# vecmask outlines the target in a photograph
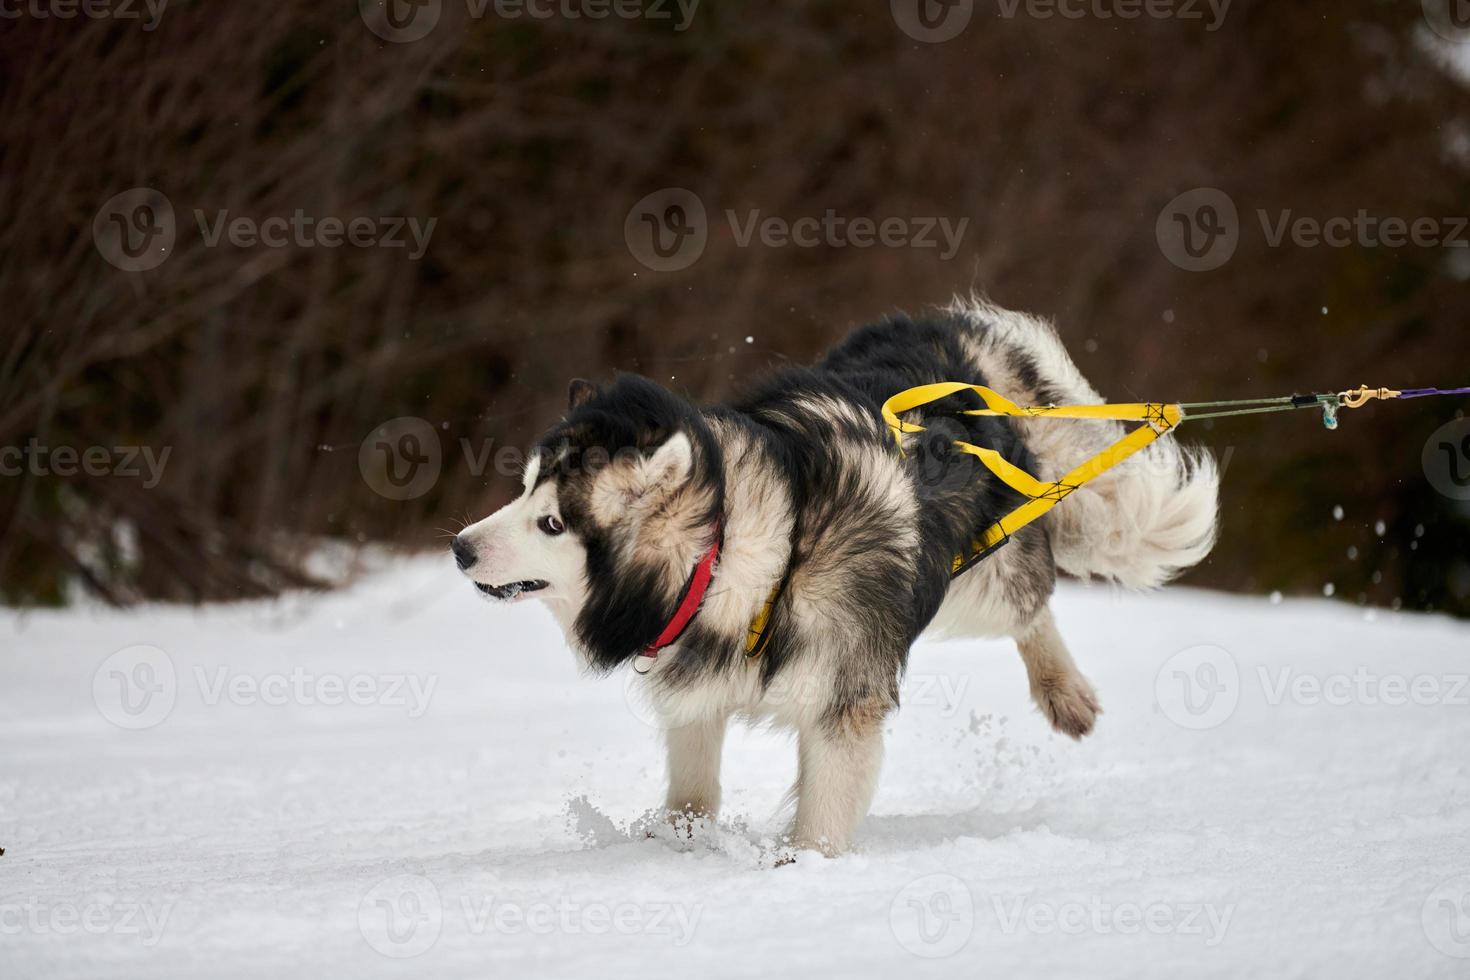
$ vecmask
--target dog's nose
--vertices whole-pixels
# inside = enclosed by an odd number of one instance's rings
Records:
[[[467,570],[476,563],[477,558],[474,548],[460,536],[456,536],[452,542],[452,551],[460,570]]]

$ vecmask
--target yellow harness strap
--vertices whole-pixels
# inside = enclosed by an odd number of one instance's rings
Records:
[[[782,589],[779,583],[771,592],[757,615],[748,628],[745,640],[745,651],[748,658],[758,657],[764,652],[770,641],[770,636],[767,629],[774,606]]]
[[[951,574],[956,574],[1005,541],[1018,530],[1038,519],[1073,491],[1143,449],[1184,421],[1184,411],[1179,404],[1148,403],[1022,407],[987,387],[962,382],[939,382],[908,389],[885,401],[881,413],[903,455],[902,434],[926,431],[923,426],[901,420],[899,414],[963,391],[974,391],[988,407],[958,412],[965,415],[1140,421],[1144,424],[1053,482],[1042,481],[1006,460],[994,450],[955,440],[954,447],[977,458],[995,475],[1013,489],[1029,499],[983,531],[972,543],[971,553],[954,556]]]

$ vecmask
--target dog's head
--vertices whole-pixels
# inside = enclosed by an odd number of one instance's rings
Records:
[[[689,571],[711,541],[724,503],[719,447],[703,418],[691,405],[647,379],[625,374],[603,389],[582,381],[571,382],[568,415],[542,438],[529,457],[519,498],[464,530],[454,539],[453,550],[460,568],[480,592],[494,600],[513,601],[529,595],[546,600],[590,665],[610,670],[655,638],[676,605]]]

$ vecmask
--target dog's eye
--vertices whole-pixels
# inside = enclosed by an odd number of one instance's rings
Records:
[[[537,523],[539,528],[543,533],[553,536],[561,534],[565,531],[565,526],[561,520],[555,516],[551,515],[545,515],[539,519]]]

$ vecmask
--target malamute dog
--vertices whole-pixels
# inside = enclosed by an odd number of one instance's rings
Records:
[[[972,457],[951,450],[955,438],[988,447],[1042,480],[1054,480],[1121,436],[1122,422],[963,416],[954,410],[981,406],[968,392],[906,414],[929,431],[906,437],[902,456],[880,415],[880,404],[901,390],[943,380],[986,385],[1022,405],[1102,403],[1048,323],[971,299],[918,319],[895,316],[856,331],[812,368],[779,371],[730,404],[702,408],[642,377],[623,375],[603,387],[573,381],[568,412],[531,453],[520,498],[459,533],[452,547],[462,572],[486,595],[507,602],[532,595],[547,602],[588,667],[603,673],[635,660],[651,698],[667,720],[669,818],[717,813],[722,740],[732,715],[794,728],[800,748],[791,843],[831,855],[846,850],[872,799],[881,762],[883,721],[895,709],[910,647],[924,630],[951,636],[1013,636],[1026,666],[1034,700],[1056,730],[1077,738],[1091,731],[1099,708],[1093,688],[1075,665],[1048,609],[1058,570],[1136,588],[1152,588],[1204,558],[1214,542],[1218,475],[1211,459],[1166,439],[1081,488],[982,562],[952,579],[952,560],[985,528],[1024,500]]]

